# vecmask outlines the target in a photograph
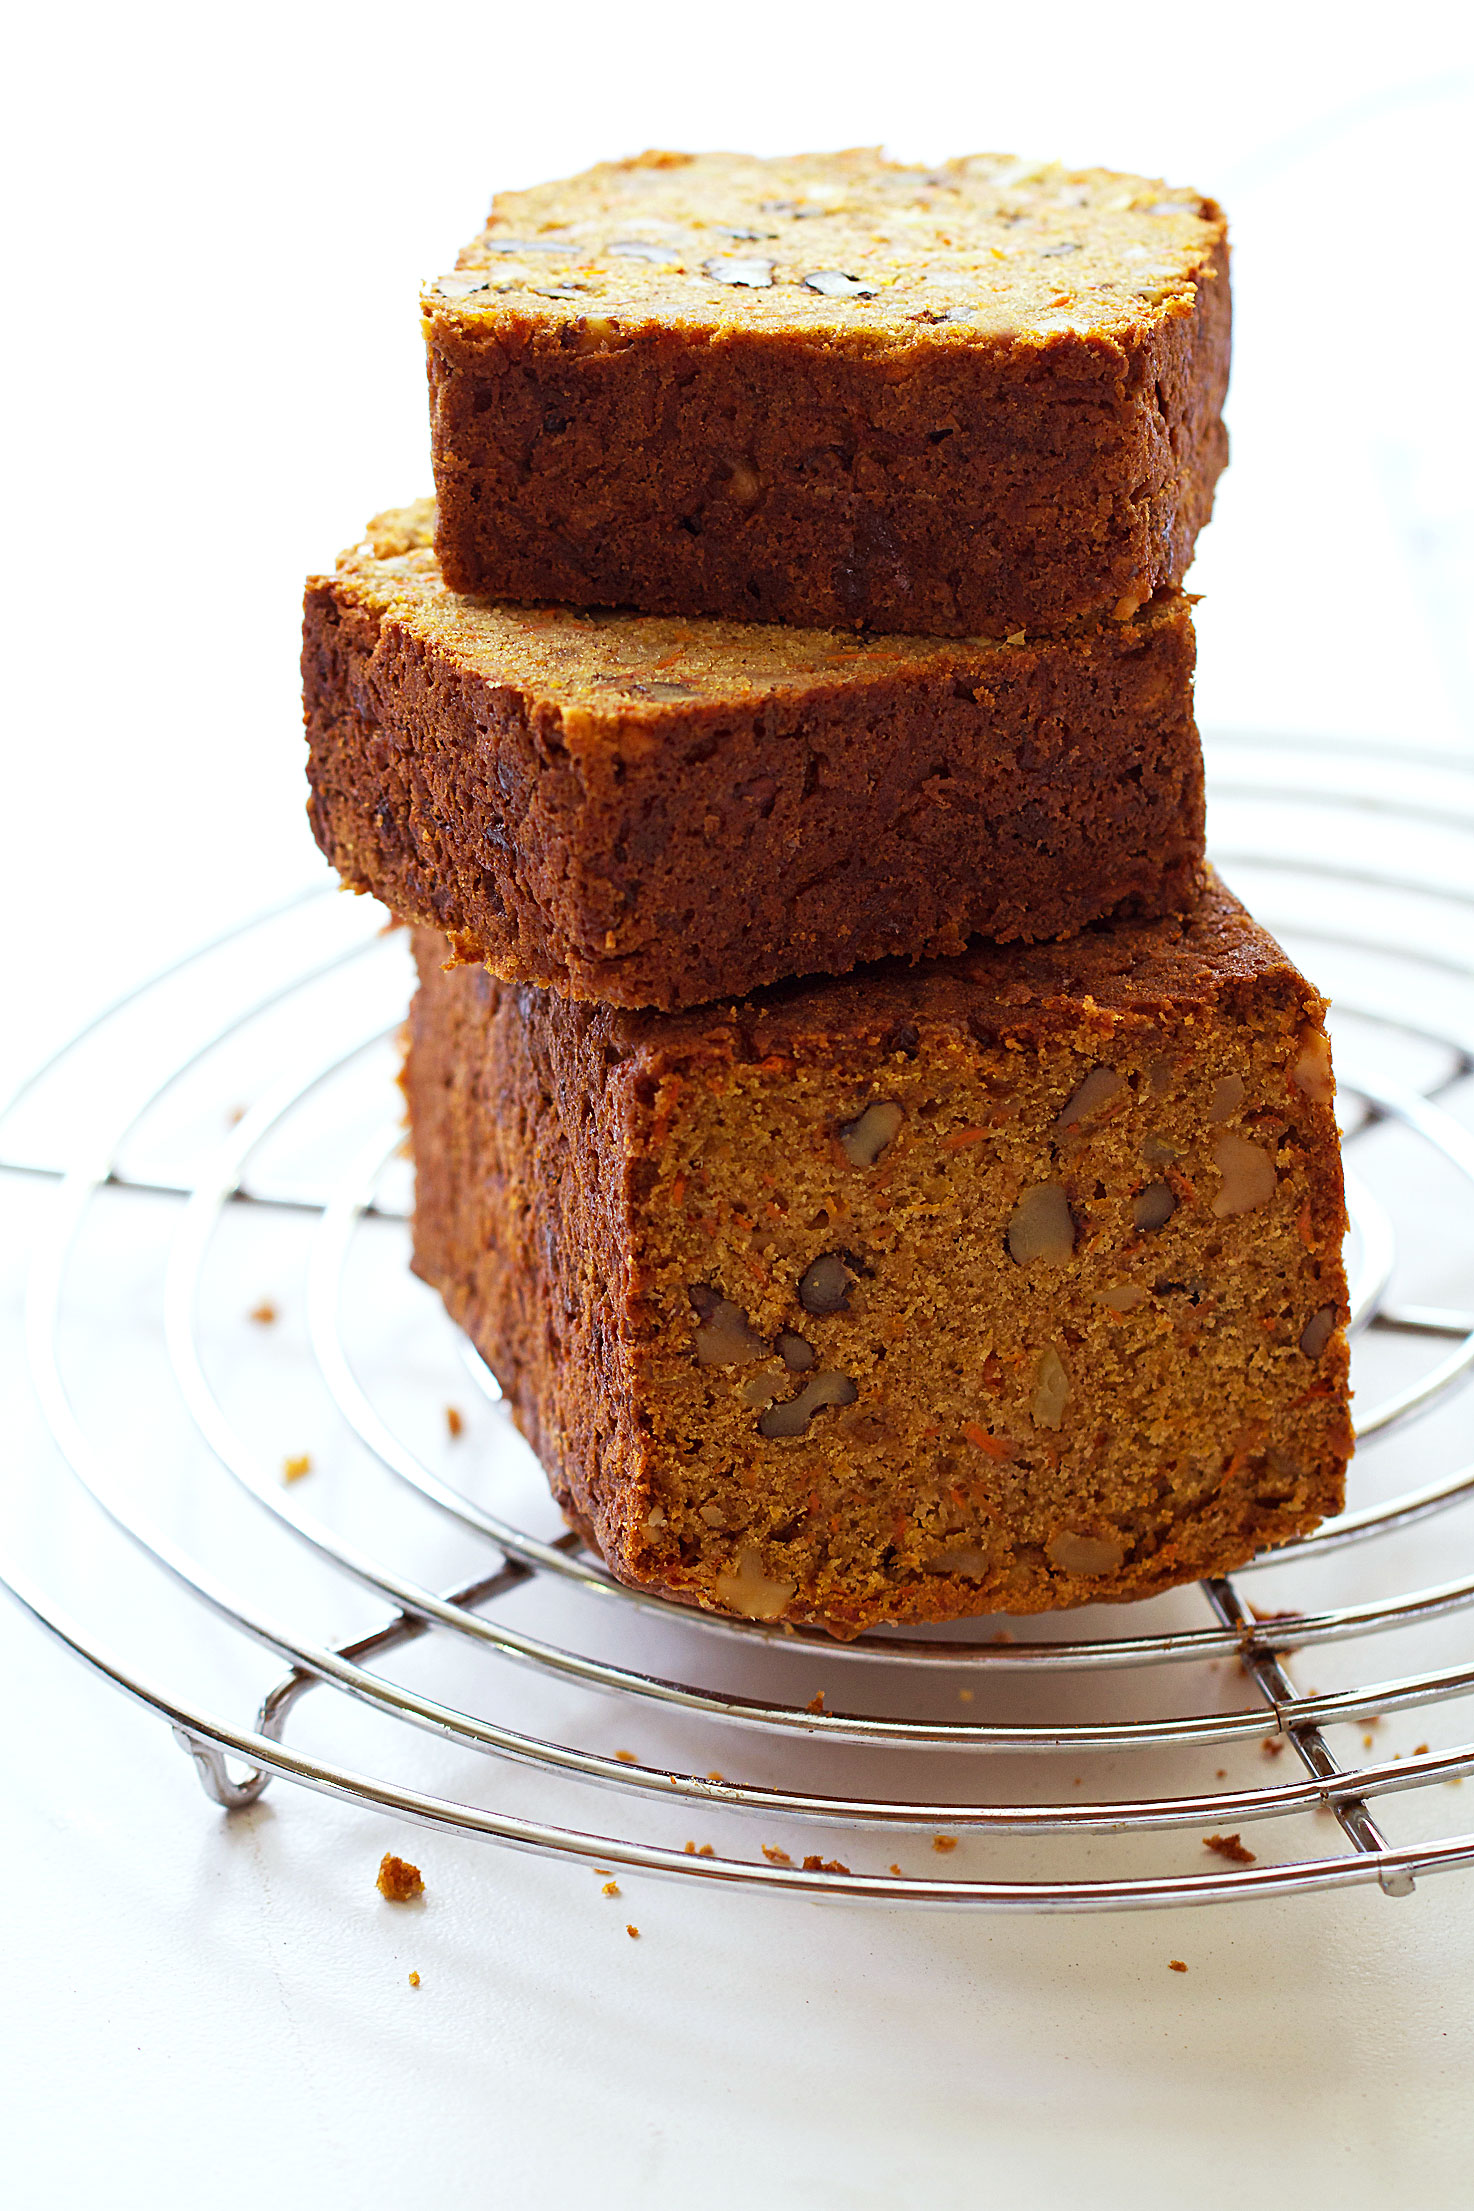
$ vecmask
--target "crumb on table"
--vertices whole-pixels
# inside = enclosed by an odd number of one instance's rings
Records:
[[[464,1430],[464,1418],[458,1407],[448,1404],[445,1408],[445,1419],[449,1436],[453,1439],[459,1438]]]
[[[1185,1962],[1177,1959],[1168,1960],[1170,1970],[1179,1973],[1186,1973],[1188,1968]]]
[[[424,1894],[424,1881],[419,1868],[391,1853],[386,1852],[380,1862],[376,1884],[380,1893],[390,1902],[403,1903]]]
[[[941,1853],[948,1853],[957,1847],[958,1837],[939,1834],[933,1837],[932,1846],[934,1851]]]
[[[622,1893],[616,1880],[611,1878],[604,1882],[601,1893],[606,1897],[617,1898]]]
[[[410,1970],[408,1977],[409,1985],[417,1989],[421,1984],[421,1976],[417,1970]]]
[[[809,1855],[803,1859],[803,1870],[807,1872],[819,1871],[834,1874],[848,1875],[852,1869],[837,1859],[826,1860],[817,1855]]]
[[[627,1749],[616,1749],[614,1755],[617,1761],[627,1764],[637,1764],[638,1760],[635,1753]]]
[[[264,1327],[275,1323],[278,1317],[278,1309],[273,1302],[264,1299],[251,1309],[248,1317],[254,1322]]]
[[[283,1462],[283,1478],[285,1482],[292,1483],[308,1475],[312,1469],[311,1455],[305,1454],[287,1456]]]
[[[1224,1835],[1214,1834],[1203,1837],[1203,1846],[1233,1864],[1251,1864],[1256,1862],[1256,1854],[1246,1848],[1242,1843],[1238,1833]]]
[[[640,1931],[638,1927],[627,1922],[626,1931],[628,1936],[632,1939],[639,1939],[640,1935]]]

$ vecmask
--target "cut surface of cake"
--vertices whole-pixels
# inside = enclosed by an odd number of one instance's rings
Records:
[[[417,1174],[414,1263],[487,1359],[566,1512],[624,1581],[742,1617],[815,1623],[844,1638],[874,1625],[1132,1599],[1237,1565],[1339,1510],[1349,1447],[1343,1194],[1323,1000],[1216,878],[1189,919],[1099,926],[1062,945],[990,947],[909,969],[899,963],[673,1015],[619,1012],[446,965],[445,939],[417,932],[419,976],[406,1074]]]
[[[943,641],[486,604],[446,590],[432,548],[429,503],[377,517],[365,540],[307,588],[303,663],[313,830],[347,882],[450,937],[459,958],[487,962],[499,975],[621,1005],[672,1008],[739,994],[790,974],[843,972],[868,959],[959,951],[974,933],[1001,940],[1062,936],[1105,914],[1166,914],[1190,906],[1202,876],[1202,760],[1192,713],[1193,633],[1188,599],[1169,592],[1124,622],[1088,623],[1055,640]]]
[[[452,586],[501,598],[944,635],[996,634],[1131,608],[1182,579],[1228,452],[1222,419],[1231,337],[1226,223],[1213,200],[1142,177],[983,154],[925,170],[861,150],[783,159],[654,153],[496,200],[486,229],[423,294],[441,559]]]

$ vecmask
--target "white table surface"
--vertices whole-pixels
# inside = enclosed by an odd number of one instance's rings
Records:
[[[6,953],[0,1088],[119,988],[316,872],[304,823],[294,659],[300,576],[428,478],[413,285],[473,230],[489,190],[654,142],[782,147],[877,141],[926,156],[996,144],[1190,177],[1228,202],[1238,238],[1235,463],[1202,555],[1200,716],[1207,725],[1408,741],[1468,759],[1473,737],[1467,283],[1454,258],[1472,117],[1467,34],[1442,9],[1248,8],[1190,25],[1056,6],[1045,29],[991,7],[934,11],[914,40],[879,6],[795,9],[760,0],[718,27],[670,6],[518,17],[492,8],[69,9],[18,34],[30,71],[5,153],[23,232],[3,360],[14,500],[7,540]],[[508,2202],[520,2206],[1127,2204],[1149,2211],[1212,2193],[1439,2207],[1467,2201],[1474,2142],[1474,1886],[1452,1875],[1393,1905],[1373,1889],[1215,1911],[1013,1920],[827,1907],[634,1880],[611,1906],[588,1871],[422,1834],[282,1787],[231,1820],[210,1809],[173,1741],[1,1606],[4,1997],[0,2018],[0,2174],[15,2204]],[[68,1588],[72,1518],[23,1503],[60,1476],[18,1378],[13,1335],[27,1244],[52,1195],[39,1178],[0,1177],[8,1474],[37,1572]],[[372,1888],[386,1847],[425,1867],[425,1902],[396,1912]]]

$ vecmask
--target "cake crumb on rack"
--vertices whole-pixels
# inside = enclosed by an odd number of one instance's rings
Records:
[[[617,1761],[626,1764],[638,1764],[636,1753],[627,1749],[615,1749],[614,1756]]]
[[[893,1876],[899,1878],[905,1878],[902,1868],[898,1864],[893,1862],[888,1868],[889,1873]]]
[[[806,1708],[810,1713],[821,1714],[825,1712],[825,1694],[821,1689],[808,1704]]]
[[[793,1863],[790,1854],[778,1846],[764,1845],[760,1845],[763,1857],[774,1865],[783,1866],[789,1866]]]
[[[310,1455],[304,1454],[286,1456],[283,1462],[283,1480],[287,1483],[293,1483],[308,1475],[312,1470],[312,1461]]]
[[[821,1871],[827,1873],[848,1875],[851,1869],[836,1859],[826,1860],[817,1855],[809,1855],[803,1859],[803,1870],[807,1872]]]
[[[958,1837],[939,1834],[933,1837],[932,1844],[933,1850],[940,1853],[948,1853],[957,1847]]]
[[[387,1851],[382,1858],[378,1870],[376,1886],[386,1900],[397,1903],[405,1903],[424,1894],[424,1883],[420,1868]]]
[[[1256,1855],[1243,1845],[1238,1833],[1224,1835],[1214,1834],[1203,1837],[1203,1846],[1231,1863],[1240,1864],[1251,1864],[1257,1862]]]

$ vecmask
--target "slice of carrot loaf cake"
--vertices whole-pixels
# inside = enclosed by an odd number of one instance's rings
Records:
[[[1322,999],[1216,880],[1188,920],[1099,926],[1062,945],[982,949],[912,968],[899,963],[673,1015],[619,1012],[446,965],[445,939],[423,930],[406,1081],[418,1174],[414,1262],[493,1367],[565,1510],[624,1580],[745,1617],[815,1622],[846,1638],[873,1624],[1130,1599],[1236,1565],[1338,1510],[1349,1446],[1342,1181]]]
[[[1187,598],[1167,592],[1125,622],[1085,623],[1054,639],[936,641],[482,603],[447,591],[431,548],[429,503],[377,517],[365,540],[307,588],[303,665],[313,828],[347,882],[450,937],[458,957],[580,997],[671,1008],[745,992],[791,974],[840,972],[885,955],[957,952],[974,933],[1001,940],[1062,936],[1105,914],[1184,911],[1200,887],[1203,831],[1202,762],[1192,711],[1193,631]]]
[[[423,294],[441,557],[451,587],[510,599],[956,636],[1058,626],[1083,614],[1127,612],[1183,577],[1228,452],[1221,412],[1229,368],[1230,304],[1225,218],[1213,200],[1142,177],[981,155],[930,169],[896,165],[862,150],[782,159],[654,153],[496,200],[486,229]]]

